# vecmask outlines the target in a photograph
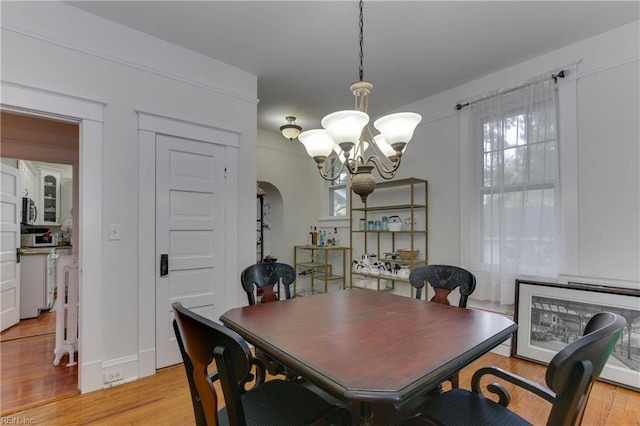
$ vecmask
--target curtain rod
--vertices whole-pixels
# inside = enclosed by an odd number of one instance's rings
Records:
[[[487,99],[493,97],[500,95],[506,94],[520,89],[529,86],[533,84],[530,80],[526,82],[504,90],[494,94],[490,94],[479,98],[472,101],[469,101],[463,104],[459,103],[455,106],[456,110],[460,110],[465,107]],[[551,75],[550,78],[554,80],[554,83],[557,83],[558,78],[565,78],[565,70],[561,70],[556,73]]]

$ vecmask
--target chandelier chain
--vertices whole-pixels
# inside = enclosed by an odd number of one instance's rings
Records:
[[[359,5],[359,49],[360,47],[359,56],[360,61],[359,66],[359,81],[363,81],[364,70],[363,65],[363,7],[363,0],[360,0]]]

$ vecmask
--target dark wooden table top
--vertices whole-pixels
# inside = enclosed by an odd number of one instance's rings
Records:
[[[440,383],[456,372],[510,337],[517,327],[513,321],[499,314],[450,306],[370,290],[348,289],[329,293],[264,304],[231,309],[220,318],[221,322],[255,345],[317,385],[338,396],[352,401],[393,402],[399,409],[419,393]]]

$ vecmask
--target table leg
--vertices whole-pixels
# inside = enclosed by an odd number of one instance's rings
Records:
[[[369,402],[361,402],[360,405],[360,426],[373,426],[373,415],[371,411],[371,406]]]

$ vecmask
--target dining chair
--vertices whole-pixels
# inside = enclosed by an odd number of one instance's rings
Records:
[[[416,298],[420,299],[426,282],[433,288],[435,293],[430,301],[449,305],[448,295],[455,289],[459,287],[460,297],[458,307],[466,307],[469,295],[471,295],[475,289],[476,285],[476,278],[471,272],[459,267],[447,265],[437,265],[425,265],[413,268],[409,276],[409,280],[411,284],[416,290]]]
[[[285,299],[291,299],[291,291],[290,286],[295,282],[296,276],[295,268],[288,264],[275,262],[264,262],[250,266],[241,271],[241,283],[243,288],[247,295],[249,305],[256,305],[256,298],[254,292],[256,288],[261,290],[262,294],[261,303],[271,302],[278,300],[280,296],[274,289],[281,282],[284,287]]]
[[[280,295],[273,290],[281,282],[284,288],[284,293],[285,299],[291,299],[291,291],[290,287],[296,279],[296,273],[295,268],[287,264],[275,262],[266,262],[252,265],[244,269],[241,273],[241,283],[243,288],[247,295],[249,305],[255,305],[257,301],[254,291],[256,288],[261,290],[262,296],[260,303],[266,303],[278,301]],[[273,375],[283,374],[290,380],[296,379],[297,375],[267,355],[259,348],[255,348],[256,358],[260,359],[265,365],[268,372]]]
[[[447,265],[437,265],[425,265],[414,268],[409,275],[409,280],[411,284],[416,290],[416,298],[421,300],[423,288],[427,282],[434,290],[435,294],[429,301],[450,305],[448,296],[452,290],[459,288],[460,296],[458,306],[466,309],[468,297],[474,292],[476,285],[476,278],[471,272],[459,267]],[[448,379],[451,383],[452,388],[459,388],[459,374],[456,373]]]
[[[325,399],[308,387],[292,382],[276,379],[265,381],[265,370],[261,362],[252,356],[249,346],[237,333],[186,308],[178,301],[172,304],[178,336],[185,361],[189,362],[189,368],[185,367],[189,381],[197,426],[238,425],[278,426],[283,425],[349,425],[352,420],[345,404]],[[218,395],[212,382],[219,380],[223,395]],[[215,362],[216,372],[212,375],[208,373],[209,365]],[[220,408],[220,397],[224,398],[224,407]]]
[[[194,415],[198,426],[207,424],[203,406],[194,379],[194,367],[185,349],[178,326],[177,322],[174,318],[173,322],[173,326],[176,338],[183,361],[183,364],[185,369],[190,391],[191,398],[194,411]],[[209,379],[212,383],[219,379],[217,371],[214,372],[209,374]]]
[[[482,377],[489,375],[502,379],[522,388],[551,403],[550,413],[546,421],[547,425],[571,426],[581,424],[585,409],[594,381],[598,379],[626,323],[624,317],[608,312],[602,312],[593,316],[586,325],[583,336],[566,346],[553,357],[548,366],[545,377],[548,388],[533,381],[496,367],[484,367],[474,373],[471,383],[471,391],[460,389],[453,389],[430,399],[417,409],[415,414],[398,424],[404,426],[425,425],[506,425],[511,426],[532,424],[507,408],[510,401],[510,395],[500,383],[489,383],[486,387],[488,391],[498,396],[498,403],[482,395],[480,383]]]

